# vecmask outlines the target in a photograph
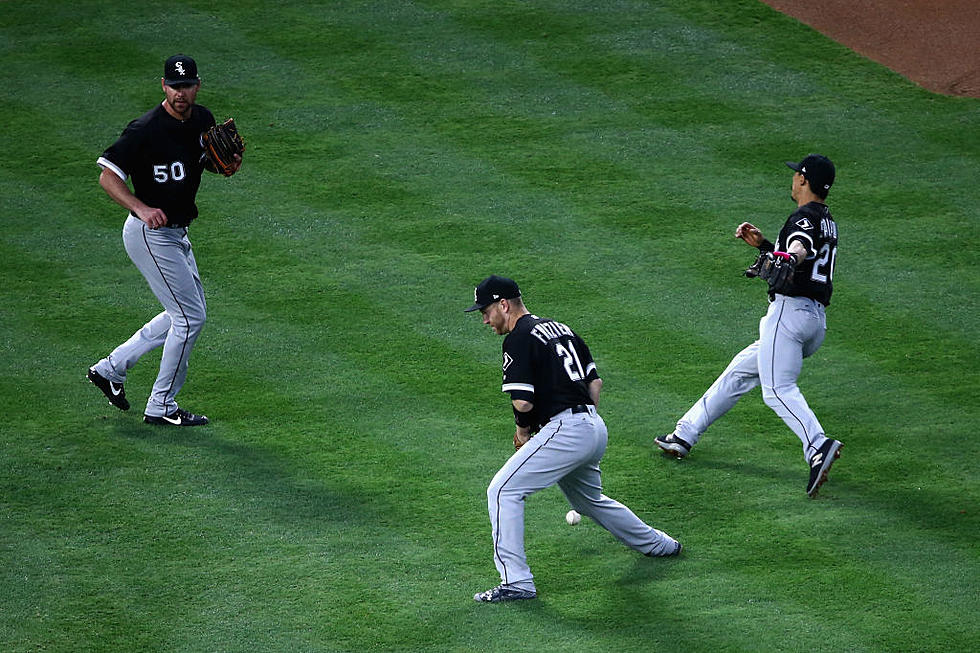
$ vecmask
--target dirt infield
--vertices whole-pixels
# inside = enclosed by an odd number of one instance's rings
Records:
[[[802,2],[798,0],[762,0],[766,4],[797,19],[861,54],[894,70],[929,90],[944,94],[980,98],[980,0],[823,0],[819,2]]]

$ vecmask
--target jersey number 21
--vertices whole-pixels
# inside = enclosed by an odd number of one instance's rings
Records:
[[[555,349],[558,356],[563,361],[564,367],[569,377],[574,383],[584,379],[585,375],[578,355],[571,340],[567,342],[567,347],[559,341],[555,343]]]

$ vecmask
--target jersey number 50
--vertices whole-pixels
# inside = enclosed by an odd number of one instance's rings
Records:
[[[154,180],[159,183],[166,183],[171,180],[176,181],[180,181],[184,179],[186,175],[183,163],[180,161],[175,161],[170,164],[153,165],[153,172]]]
[[[819,251],[817,260],[814,262],[811,275],[811,279],[816,282],[826,284],[829,279],[832,283],[837,249],[836,244],[832,249],[828,243],[825,243]]]

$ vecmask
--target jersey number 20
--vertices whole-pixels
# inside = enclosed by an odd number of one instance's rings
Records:
[[[571,340],[567,341],[567,347],[560,342],[555,342],[555,349],[557,354],[562,360],[566,371],[570,379],[574,382],[583,380],[585,376],[580,360]]]
[[[818,254],[818,257],[813,266],[811,275],[811,279],[816,282],[826,284],[829,279],[832,283],[836,256],[837,246],[832,247],[826,242],[821,248]]]

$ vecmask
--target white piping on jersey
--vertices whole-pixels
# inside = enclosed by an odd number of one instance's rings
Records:
[[[807,258],[813,258],[816,254],[812,237],[808,234],[801,231],[790,233],[786,240],[786,246],[787,250],[794,239],[798,238],[805,241],[809,244],[805,247],[808,253]]]
[[[520,391],[525,391],[533,393],[535,390],[534,386],[530,384],[512,383],[508,384],[502,384],[502,392],[508,392],[517,390]]]
[[[106,158],[100,156],[96,163],[101,167],[110,169],[113,172],[123,181],[125,182],[128,176],[117,166]]]

